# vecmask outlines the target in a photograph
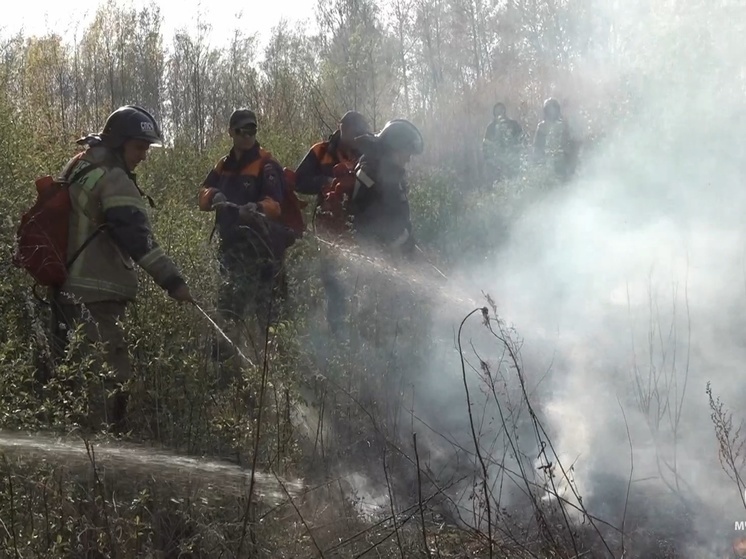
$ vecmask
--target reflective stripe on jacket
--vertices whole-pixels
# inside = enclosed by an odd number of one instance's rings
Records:
[[[154,239],[142,193],[136,184],[135,175],[128,172],[120,156],[101,145],[89,149],[72,167],[74,173],[91,163],[101,165],[70,186],[72,209],[68,242],[68,254],[72,254],[100,228],[100,233],[96,234],[70,267],[68,279],[61,289],[61,295],[75,302],[92,302],[110,300],[130,301],[135,299],[138,291],[137,265],[144,269],[160,287],[170,291],[184,283],[179,270]]]

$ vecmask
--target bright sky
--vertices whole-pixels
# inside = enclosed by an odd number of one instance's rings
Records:
[[[265,2],[254,0],[247,2],[233,2],[226,0],[152,0],[160,9],[163,20],[162,32],[165,40],[169,42],[175,30],[184,27],[190,30],[196,29],[198,18],[212,26],[210,42],[213,46],[221,46],[229,40],[235,28],[243,28],[247,34],[258,32],[263,44],[272,27],[285,17],[293,28],[297,22],[302,22],[304,27],[315,26],[314,12],[316,5],[315,0],[272,0]],[[0,35],[6,36],[24,29],[26,35],[42,35],[51,30],[70,38],[74,36],[80,21],[87,23],[91,21],[98,7],[105,4],[107,0],[89,0],[73,4],[60,0],[33,0],[5,10],[0,21]],[[142,8],[151,4],[151,0],[117,0],[117,5]]]

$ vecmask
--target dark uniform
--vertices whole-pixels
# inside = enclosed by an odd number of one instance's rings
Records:
[[[370,138],[356,169],[357,179],[351,202],[352,226],[356,240],[361,244],[372,244],[387,251],[411,256],[415,246],[410,215],[405,165],[411,155],[417,155],[422,153],[424,146],[420,132],[412,123],[403,119],[396,119],[388,122],[376,136]]]
[[[562,181],[568,180],[574,172],[575,164],[575,151],[574,146],[567,123],[562,117],[559,103],[554,99],[550,98],[544,102],[543,111],[543,120],[538,124],[534,138],[533,148],[535,161],[540,164],[544,164]]]
[[[361,159],[356,172],[357,180],[352,200],[352,222],[356,240],[361,244],[372,243],[378,246],[410,252],[413,247],[413,239],[408,196],[408,188],[405,169],[391,165],[387,165],[385,160],[364,155]]]
[[[363,115],[355,111],[348,111],[340,120],[339,127],[327,140],[313,145],[295,171],[296,181],[296,190],[303,194],[317,196],[316,220],[317,232],[323,235],[329,234],[335,236],[339,227],[336,222],[333,231],[323,217],[319,216],[323,192],[330,187],[335,179],[354,181],[354,171],[361,154],[356,148],[355,138],[370,133],[369,126]],[[329,249],[323,248],[320,256],[321,278],[326,297],[327,309],[327,321],[333,332],[338,332],[343,322],[346,309],[346,293],[340,275],[342,263]],[[347,216],[331,216],[333,220],[345,219]],[[344,169],[341,178],[339,174],[340,167]],[[342,223],[342,229],[347,227]]]
[[[483,153],[487,169],[487,173],[490,180],[498,180],[515,176],[520,168],[520,152],[522,129],[518,122],[507,117],[504,104],[498,102],[493,109],[493,119],[487,127],[483,143]]]
[[[204,211],[212,211],[214,198],[219,194],[228,202],[216,209],[216,226],[220,239],[219,257],[221,266],[222,280],[218,298],[218,310],[224,318],[241,320],[249,312],[255,314],[261,325],[278,317],[276,295],[281,295],[284,288],[282,268],[286,249],[294,237],[293,232],[279,221],[283,192],[283,170],[277,161],[257,143],[238,158],[234,149],[219,161],[206,177],[199,193],[199,207]],[[242,214],[240,208],[248,205],[253,209]]]

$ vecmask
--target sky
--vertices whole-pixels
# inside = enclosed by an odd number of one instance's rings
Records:
[[[315,2],[307,0],[275,0],[271,2],[239,3],[222,0],[138,0],[118,0],[117,5],[132,6],[139,9],[155,3],[160,9],[163,19],[163,33],[167,40],[179,28],[195,29],[200,18],[213,28],[208,39],[213,46],[221,46],[227,42],[236,27],[242,26],[247,34],[259,33],[260,42],[267,38],[271,28],[285,18],[292,24],[302,21],[306,25],[314,20]],[[106,4],[106,0],[91,0],[79,5],[84,11],[71,11],[69,4],[55,0],[37,0],[13,10],[6,10],[0,24],[0,34],[4,36],[24,30],[27,35],[42,35],[50,31],[59,33],[64,37],[72,40],[79,22],[90,23],[98,7]],[[248,7],[253,4],[250,14]]]

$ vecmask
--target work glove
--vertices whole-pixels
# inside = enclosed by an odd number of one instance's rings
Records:
[[[189,288],[186,283],[182,283],[176,288],[169,292],[170,297],[180,302],[186,302],[195,303],[191,295]]]
[[[392,242],[386,243],[385,249],[392,261],[398,263],[411,262],[413,258],[414,247],[415,245],[414,239],[409,230],[408,229],[403,231],[401,235]]]
[[[248,203],[237,208],[240,222],[246,226],[257,232],[265,238],[269,238],[269,223],[266,217],[262,212],[259,205],[255,203]]]
[[[227,203],[227,199],[225,195],[221,192],[217,192],[212,199],[212,206],[211,204],[212,209],[216,209],[219,207],[223,206]]]
[[[239,207],[239,216],[242,222],[249,223],[253,223],[257,218],[264,217],[260,212],[259,206],[255,203],[248,203]]]

